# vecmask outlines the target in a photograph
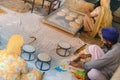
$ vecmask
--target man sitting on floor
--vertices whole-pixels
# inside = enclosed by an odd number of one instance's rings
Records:
[[[91,59],[92,57],[91,61],[82,63],[77,63],[73,61],[70,62],[70,66],[71,65],[75,67],[79,67],[77,68],[81,67],[88,71],[87,76],[90,78],[88,79],[95,80],[110,80],[110,79],[115,71],[118,67],[120,64],[120,43],[118,43],[119,36],[119,32],[115,29],[111,27],[106,27],[108,28],[103,28],[101,31],[101,39],[106,46],[108,47],[108,51],[105,53],[104,54],[102,50],[99,46],[95,45],[93,45],[95,46],[91,45],[87,47],[88,53],[92,54],[91,55]],[[99,52],[99,56],[98,54]]]

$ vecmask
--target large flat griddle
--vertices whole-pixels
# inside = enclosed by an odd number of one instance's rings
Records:
[[[69,33],[73,35],[75,35],[82,27],[83,23],[77,24],[80,25],[76,28],[77,27],[72,27],[70,26],[70,22],[75,22],[76,19],[78,19],[78,17],[82,16],[83,18],[85,14],[80,12],[78,12],[65,6],[62,6],[62,7],[58,9],[46,17],[45,18],[43,21],[48,24],[60,29]],[[78,15],[75,17],[74,16],[72,20],[67,20],[65,17],[70,15],[70,13],[74,13]],[[66,14],[61,16],[57,14],[60,12],[66,10],[68,11],[64,12]]]

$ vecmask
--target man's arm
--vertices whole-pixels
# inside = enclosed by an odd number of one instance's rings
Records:
[[[93,68],[98,69],[100,69],[105,66],[112,62],[114,58],[113,59],[114,55],[114,54],[111,53],[113,52],[109,52],[107,53],[102,57],[101,58],[94,61],[87,62],[82,64],[82,67],[87,70],[89,70]]]

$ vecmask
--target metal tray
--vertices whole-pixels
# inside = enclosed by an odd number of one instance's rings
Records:
[[[84,13],[78,12],[65,6],[62,6],[62,7],[58,9],[49,15],[44,18],[43,22],[53,26],[67,32],[73,35],[74,35],[81,29],[83,24],[82,23],[78,25],[80,26],[76,28],[71,27],[69,24],[71,22],[73,22],[80,16],[84,17],[86,15]],[[70,13],[74,13],[77,14],[77,17],[74,17],[73,20],[66,20],[66,18],[64,18],[70,14]],[[66,12],[64,16],[62,16],[58,15],[58,12],[63,11],[61,10],[66,9],[69,11],[67,12]]]

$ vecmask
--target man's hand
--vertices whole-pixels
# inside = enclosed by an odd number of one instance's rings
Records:
[[[91,57],[91,54],[80,54],[80,58],[83,59],[90,57]]]
[[[78,67],[82,67],[82,63],[78,62],[80,63],[77,63],[73,61],[71,61],[70,64],[71,66]]]

